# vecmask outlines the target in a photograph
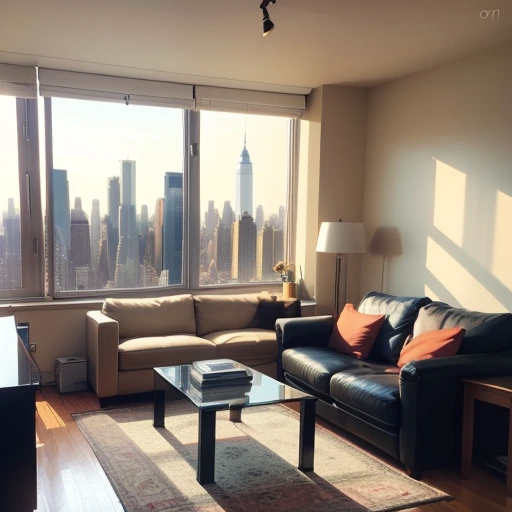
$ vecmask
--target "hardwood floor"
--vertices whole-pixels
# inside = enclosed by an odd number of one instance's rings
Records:
[[[99,403],[93,392],[84,392],[61,396],[54,387],[44,387],[37,397],[37,422],[38,490],[38,512],[83,512],[124,511],[110,483],[88,443],[79,430],[72,417],[71,413],[95,410],[99,408]],[[512,511],[512,498],[506,498],[505,483],[489,474],[474,468],[472,480],[461,480],[457,472],[449,470],[431,471],[424,474],[423,481],[454,496],[455,501],[432,504],[410,509],[419,512],[493,512]]]

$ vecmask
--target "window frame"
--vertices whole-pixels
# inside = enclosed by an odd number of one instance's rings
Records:
[[[44,97],[45,115],[46,168],[47,195],[46,202],[47,237],[48,293],[53,299],[84,299],[114,297],[129,297],[149,295],[160,295],[171,292],[175,294],[182,293],[189,289],[188,247],[189,206],[188,196],[189,192],[189,171],[188,146],[189,118],[187,109],[182,109],[183,129],[183,160],[182,164],[183,172],[183,240],[182,283],[174,285],[144,287],[134,288],[112,288],[89,290],[55,290],[54,266],[55,251],[53,225],[53,191],[52,182],[53,160],[53,132],[52,97]],[[88,99],[71,98],[82,101],[101,101],[101,98],[92,98]],[[150,108],[155,106],[161,108],[177,108],[159,105],[145,105]],[[126,108],[131,107],[127,103]]]
[[[44,242],[41,201],[39,157],[38,117],[37,99],[5,95],[15,99],[16,103],[16,122],[18,146],[18,174],[22,271],[22,287],[17,289],[0,291],[0,301],[15,299],[20,300],[44,297]]]
[[[300,119],[289,116],[288,121],[288,144],[287,148],[288,156],[286,195],[286,227],[284,235],[284,260],[290,262],[295,262],[296,222],[297,217],[296,212],[297,204],[300,134]],[[194,222],[193,231],[190,235],[195,244],[191,246],[190,253],[194,255],[194,267],[195,271],[192,276],[193,290],[205,291],[235,289],[270,287],[278,287],[282,284],[279,280],[271,281],[262,281],[221,284],[200,284],[200,233],[201,227],[200,190],[200,178],[201,174],[199,149],[195,156],[193,169],[194,185],[197,187],[193,206],[195,214],[193,218]],[[200,149],[200,115],[193,123],[193,136],[191,143],[190,155],[193,155],[192,143],[196,143],[196,147]],[[240,111],[235,113],[251,115],[249,111]],[[253,112],[257,115],[265,115],[258,112]],[[288,117],[283,114],[277,117]],[[229,110],[219,110],[216,112],[221,112]],[[277,114],[268,114],[269,117]],[[211,111],[214,109],[206,109]]]

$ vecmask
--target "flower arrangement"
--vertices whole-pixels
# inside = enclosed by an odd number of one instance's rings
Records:
[[[283,261],[279,261],[281,262],[276,263],[273,268],[274,272],[281,273],[281,280],[284,282],[295,282],[295,268],[293,263]]]

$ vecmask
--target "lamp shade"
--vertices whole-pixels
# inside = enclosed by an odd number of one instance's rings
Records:
[[[366,244],[363,223],[333,222],[322,222],[318,237],[316,251],[326,253],[353,254],[366,253]]]

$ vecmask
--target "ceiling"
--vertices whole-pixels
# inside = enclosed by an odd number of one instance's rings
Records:
[[[287,92],[307,93],[312,88],[325,84],[375,85],[502,43],[512,38],[512,0],[279,0],[268,8],[276,27],[269,36],[262,38],[262,17],[257,0],[0,0],[0,62],[19,63],[62,69],[175,81],[187,83]],[[481,11],[499,8],[499,19],[491,14]]]

